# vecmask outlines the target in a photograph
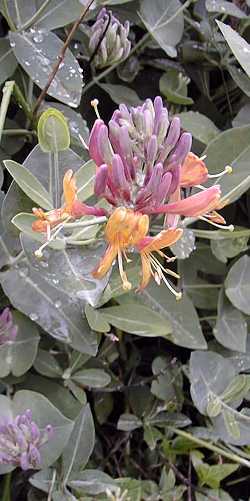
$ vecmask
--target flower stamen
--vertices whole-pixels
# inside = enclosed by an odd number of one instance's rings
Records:
[[[217,183],[225,174],[232,174],[233,170],[233,168],[229,165],[227,165],[221,173],[215,174],[208,174],[208,178],[211,179],[217,179]]]
[[[99,102],[97,98],[96,98],[92,100],[90,104],[91,104],[91,105],[94,109],[95,112],[98,119],[101,119],[98,109]]]
[[[200,216],[199,219],[204,221],[210,224],[215,227],[223,230],[227,230],[231,232],[235,231],[234,230],[234,225],[231,225],[233,224],[227,226],[220,224],[217,223],[204,216]]]

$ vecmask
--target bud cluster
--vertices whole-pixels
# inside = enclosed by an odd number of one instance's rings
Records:
[[[111,65],[127,57],[130,51],[131,43],[128,39],[129,29],[129,21],[127,21],[123,24],[113,15],[111,11],[107,11],[106,8],[102,8],[95,22],[91,29],[91,36],[89,42],[89,49],[92,54],[97,50],[97,54],[95,56],[95,66],[98,68],[103,68]],[[100,44],[102,37],[103,39]],[[98,48],[99,42],[100,46]]]
[[[32,414],[29,409],[23,414],[19,415],[8,423],[3,423],[0,427],[0,464],[16,466],[21,467],[22,470],[35,469],[39,468],[41,461],[40,449],[42,445],[48,441],[53,432],[52,426],[48,425],[44,431],[40,431],[36,423],[32,419]]]

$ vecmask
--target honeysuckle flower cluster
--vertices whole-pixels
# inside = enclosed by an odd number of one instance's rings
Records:
[[[9,465],[19,467],[23,470],[36,469],[40,467],[41,463],[41,459],[40,450],[41,446],[47,442],[53,434],[53,429],[51,425],[47,425],[45,431],[40,431],[36,423],[32,419],[32,413],[28,408],[23,414],[16,416],[13,420],[0,424],[0,464]]]
[[[43,214],[41,219],[32,224],[35,231],[45,231],[45,226],[57,223],[65,217],[77,218],[87,214],[100,215],[106,214],[109,218],[104,231],[107,248],[105,255],[93,273],[94,278],[101,278],[109,271],[116,257],[124,289],[129,290],[131,286],[124,269],[124,260],[129,261],[127,253],[132,251],[140,254],[142,274],[140,288],[146,287],[152,275],[158,284],[163,280],[178,299],[180,295],[166,278],[166,273],[178,278],[175,273],[163,266],[156,256],[157,254],[167,262],[173,259],[166,256],[163,250],[177,242],[182,236],[183,231],[181,227],[182,217],[201,218],[217,226],[226,224],[224,218],[217,213],[217,209],[222,208],[220,185],[215,185],[205,189],[202,185],[210,177],[203,159],[190,152],[192,141],[191,133],[181,131],[181,126],[179,117],[169,118],[167,109],[163,105],[162,99],[158,96],[153,100],[147,99],[143,105],[129,109],[122,103],[114,113],[107,126],[99,116],[96,99],[92,102],[98,117],[91,131],[89,142],[89,153],[96,165],[96,172],[94,190],[97,198],[105,198],[111,208],[107,211],[98,207],[90,207],[77,200],[74,178],[71,171],[65,174],[64,183],[65,206],[61,209]],[[164,215],[164,225],[162,231],[156,236],[150,236],[150,225],[153,215]],[[196,187],[196,193],[186,196],[192,187]],[[231,167],[227,167],[219,176],[231,171]],[[39,209],[34,213],[39,217]]]
[[[97,17],[96,21],[91,28],[91,36],[89,42],[89,49],[91,53],[97,52],[94,59],[96,68],[103,68],[111,65],[127,57],[130,51],[131,43],[128,39],[129,29],[129,21],[126,21],[124,25],[113,15],[111,11],[108,11],[103,7]]]
[[[18,326],[14,324],[12,314],[9,308],[5,308],[0,315],[0,346],[6,344],[7,342],[11,342],[15,341],[17,334],[18,330]]]

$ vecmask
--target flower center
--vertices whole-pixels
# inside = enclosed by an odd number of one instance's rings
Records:
[[[131,209],[123,207],[118,207],[113,213],[110,217],[106,226],[105,233],[106,240],[111,244],[117,246],[119,250],[123,250],[127,248],[135,246],[141,239],[145,237],[148,231],[149,225],[149,217],[145,215],[135,212]]]

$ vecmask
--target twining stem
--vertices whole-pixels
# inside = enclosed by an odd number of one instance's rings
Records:
[[[187,439],[191,441],[204,448],[208,449],[237,463],[247,467],[250,468],[250,461],[247,460],[241,457],[236,454],[228,452],[221,448],[211,443],[199,438],[192,435],[192,434],[182,430],[180,430],[174,427],[169,427],[169,429],[175,433],[177,435]]]
[[[7,81],[4,86],[3,91],[3,95],[0,108],[0,144],[1,142],[2,134],[8,109],[8,108],[15,84],[15,82],[13,81]]]
[[[39,96],[33,110],[33,116],[35,117],[43,100],[44,99],[51,84],[54,79],[65,56],[65,54],[70,43],[70,42],[79,26],[83,20],[87,13],[90,7],[95,0],[89,0],[87,4],[84,8],[79,18],[77,19],[69,33],[65,42],[58,56],[55,64],[50,75],[47,83],[42,91]]]

